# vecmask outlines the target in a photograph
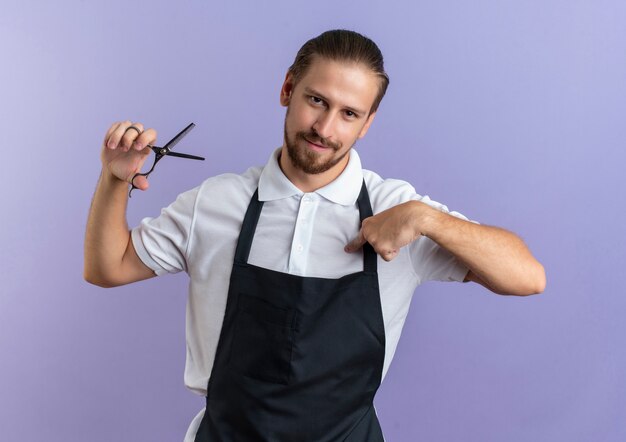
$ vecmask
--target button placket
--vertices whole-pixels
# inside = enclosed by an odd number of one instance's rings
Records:
[[[312,233],[314,216],[317,209],[318,202],[315,194],[304,194],[301,199],[295,225],[294,233],[289,261],[289,272],[295,274],[304,275],[306,270]]]

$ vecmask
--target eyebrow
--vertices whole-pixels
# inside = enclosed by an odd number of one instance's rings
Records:
[[[308,94],[314,95],[328,102],[329,101],[324,95],[313,89],[309,87],[305,86],[304,91]],[[360,116],[366,114],[366,112],[362,110],[354,108],[350,106],[344,106],[344,108]]]

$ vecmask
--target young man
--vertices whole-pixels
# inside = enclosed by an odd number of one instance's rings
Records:
[[[107,132],[101,154],[103,169],[89,216],[85,249],[85,279],[97,285],[112,287],[167,273],[186,271],[191,278],[187,316],[187,360],[185,376],[187,387],[207,397],[206,407],[194,418],[185,441],[383,441],[383,437],[372,403],[376,391],[391,362],[415,287],[426,280],[474,281],[499,294],[525,295],[542,292],[545,282],[544,270],[517,236],[502,229],[479,225],[416,193],[407,182],[383,179],[362,167],[353,143],[367,133],[388,84],[380,51],[372,41],[351,31],[329,31],[305,43],[288,71],[280,93],[280,102],[286,109],[283,146],[272,153],[266,166],[253,168],[240,175],[229,174],[210,178],[197,188],[184,193],[155,219],[147,219],[129,233],[125,218],[128,185],[150,152],[146,145],[156,143],[156,131],[128,121],[114,124]],[[147,180],[138,176],[133,184],[145,191]]]

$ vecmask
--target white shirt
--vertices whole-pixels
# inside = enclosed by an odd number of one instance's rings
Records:
[[[184,380],[187,387],[201,395],[205,395],[223,319],[235,248],[244,215],[252,195],[258,186],[260,199],[264,204],[250,251],[249,263],[264,268],[309,277],[337,278],[363,269],[362,253],[347,253],[342,249],[359,231],[359,213],[356,203],[364,178],[374,214],[409,200],[417,200],[462,219],[467,218],[426,197],[418,195],[412,186],[400,180],[383,179],[373,172],[362,169],[357,151],[351,150],[348,164],[340,176],[328,185],[310,193],[304,193],[294,186],[281,171],[277,159],[281,149],[276,149],[264,168],[252,167],[241,175],[225,174],[210,178],[197,187],[182,194],[156,218],[145,218],[132,232],[133,244],[140,259],[158,275],[186,271],[190,277],[186,322],[187,353]],[[385,356],[382,377],[386,374],[394,354],[415,288],[427,280],[463,281],[468,269],[448,252],[426,237],[421,237],[400,251],[390,263],[378,258],[379,285],[386,340]],[[186,440],[193,440],[202,411],[190,426]]]

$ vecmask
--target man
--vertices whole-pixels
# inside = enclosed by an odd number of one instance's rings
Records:
[[[144,191],[149,185],[143,177],[132,179],[150,151],[145,147],[156,142],[156,131],[128,121],[114,124],[107,132],[101,154],[103,169],[90,212],[85,245],[85,280],[106,288],[165,274],[185,270],[191,277],[187,317],[187,343],[186,386],[207,397],[206,406],[189,427],[185,441],[383,441],[383,437],[372,403],[376,391],[391,362],[415,287],[426,280],[474,281],[499,294],[524,295],[542,292],[545,284],[544,270],[517,236],[499,228],[479,225],[418,194],[406,182],[384,179],[362,168],[353,144],[367,133],[388,84],[380,51],[372,41],[351,31],[329,31],[305,43],[288,71],[280,93],[280,104],[286,107],[283,146],[274,152],[264,168],[252,168],[241,175],[228,174],[210,178],[197,188],[184,193],[155,219],[146,219],[130,233],[124,219],[129,181]]]

